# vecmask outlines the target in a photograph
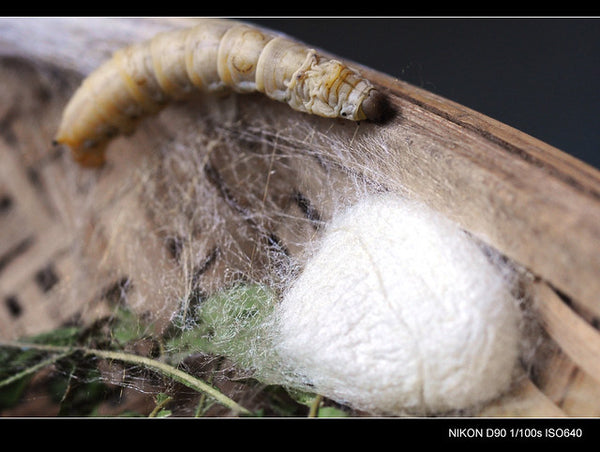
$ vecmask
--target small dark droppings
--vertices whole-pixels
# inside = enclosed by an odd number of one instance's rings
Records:
[[[388,97],[379,91],[375,90],[372,90],[363,102],[361,107],[367,118],[370,121],[377,124],[384,124],[393,118],[395,114],[395,111],[389,101]]]

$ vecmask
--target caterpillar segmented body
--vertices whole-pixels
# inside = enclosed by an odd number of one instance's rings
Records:
[[[240,92],[260,92],[299,111],[326,117],[341,117],[356,121],[365,119],[377,120],[381,113],[382,96],[371,83],[355,71],[338,61],[326,57],[298,42],[237,22],[226,20],[208,20],[194,27],[161,33],[149,40],[122,49],[85,79],[65,109],[55,142],[68,145],[72,149],[74,157],[81,165],[98,166],[104,162],[105,148],[115,135],[131,133],[142,118],[158,112],[172,100],[184,98],[197,89],[211,92],[228,89]]]

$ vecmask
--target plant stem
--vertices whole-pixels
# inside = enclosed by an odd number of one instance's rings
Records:
[[[166,397],[166,398],[156,405],[152,412],[150,413],[148,417],[156,417],[157,415],[163,407],[167,405],[172,399],[172,397]]]
[[[46,359],[16,374],[9,377],[1,381],[0,382],[0,388],[8,385],[12,383],[52,364],[56,362],[66,356],[72,353],[72,351],[65,351],[56,355]]]
[[[308,417],[317,417],[319,411],[320,405],[323,399],[323,396],[317,394],[311,405]]]
[[[251,412],[204,382],[178,369],[162,362],[142,356],[126,353],[114,351],[91,349],[83,347],[75,347],[59,346],[20,342],[0,341],[0,347],[25,348],[69,354],[78,351],[88,355],[93,355],[102,358],[121,361],[133,364],[141,365],[154,370],[188,387],[211,396],[220,403],[237,413],[247,415],[251,414]]]

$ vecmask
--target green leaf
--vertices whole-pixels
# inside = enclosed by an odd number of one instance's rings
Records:
[[[156,406],[152,412],[150,413],[149,417],[167,417],[171,415],[172,411],[164,408],[172,399],[172,397],[168,395],[163,393],[159,393],[156,398]]]
[[[167,394],[163,393],[159,393],[156,397],[156,404],[158,405],[162,405],[166,403],[172,399],[172,397]]]
[[[339,409],[332,407],[320,407],[318,411],[318,413],[317,417],[348,417],[347,413]]]
[[[167,417],[171,416],[172,412],[171,410],[163,409],[161,409],[156,413],[154,417],[160,418],[163,417]]]
[[[60,346],[67,346],[75,344],[80,333],[80,329],[77,327],[65,327],[42,333],[25,339],[24,341],[33,343]]]
[[[55,399],[60,404],[59,416],[84,416],[91,415],[100,403],[104,401],[109,393],[109,389],[102,381],[98,370],[94,368],[88,370],[78,367],[78,363],[72,363],[72,373],[68,375],[66,374],[57,374],[49,383],[49,388]]]
[[[286,389],[290,395],[294,400],[300,404],[305,405],[311,407],[317,397],[317,394],[296,389],[292,388]]]
[[[195,318],[196,327],[185,331],[177,337],[171,339],[166,345],[167,350],[177,352],[200,352],[223,355],[238,360],[244,360],[246,353],[260,337],[260,328],[266,317],[271,312],[274,302],[274,294],[269,288],[258,284],[248,284],[235,286],[217,293],[210,297],[198,306]]]
[[[32,375],[28,375],[28,376],[20,379],[10,384],[5,386],[0,389],[0,410],[10,408],[16,405],[19,400],[27,387]]]
[[[45,359],[47,352],[28,348],[8,348],[0,347],[0,409],[5,409],[15,406],[21,398],[35,372],[55,362],[55,358],[65,357],[68,353],[64,353],[59,356],[53,358]],[[63,328],[53,331],[37,335],[29,339],[29,343],[40,343],[44,344],[49,342],[54,345],[71,344],[78,332],[78,328]]]
[[[118,343],[123,344],[139,339],[145,335],[146,326],[140,320],[139,316],[129,310],[123,308],[119,308],[116,313],[112,323],[111,332],[112,336]]]

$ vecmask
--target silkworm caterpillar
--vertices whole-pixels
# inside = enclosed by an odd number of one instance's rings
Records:
[[[260,92],[275,100],[287,103],[292,109],[325,117],[341,117],[356,121],[366,119],[375,121],[380,119],[384,98],[367,79],[337,60],[326,57],[298,42],[239,22],[213,19],[204,21],[194,27],[160,33],[151,39],[116,51],[112,58],[99,67],[86,78],[66,106],[55,140],[56,144],[66,144],[71,148],[75,160],[85,166],[98,166],[104,162],[105,149],[113,136],[130,134],[142,118],[157,113],[172,100],[185,98],[195,89],[211,92],[228,89],[238,92]]]

